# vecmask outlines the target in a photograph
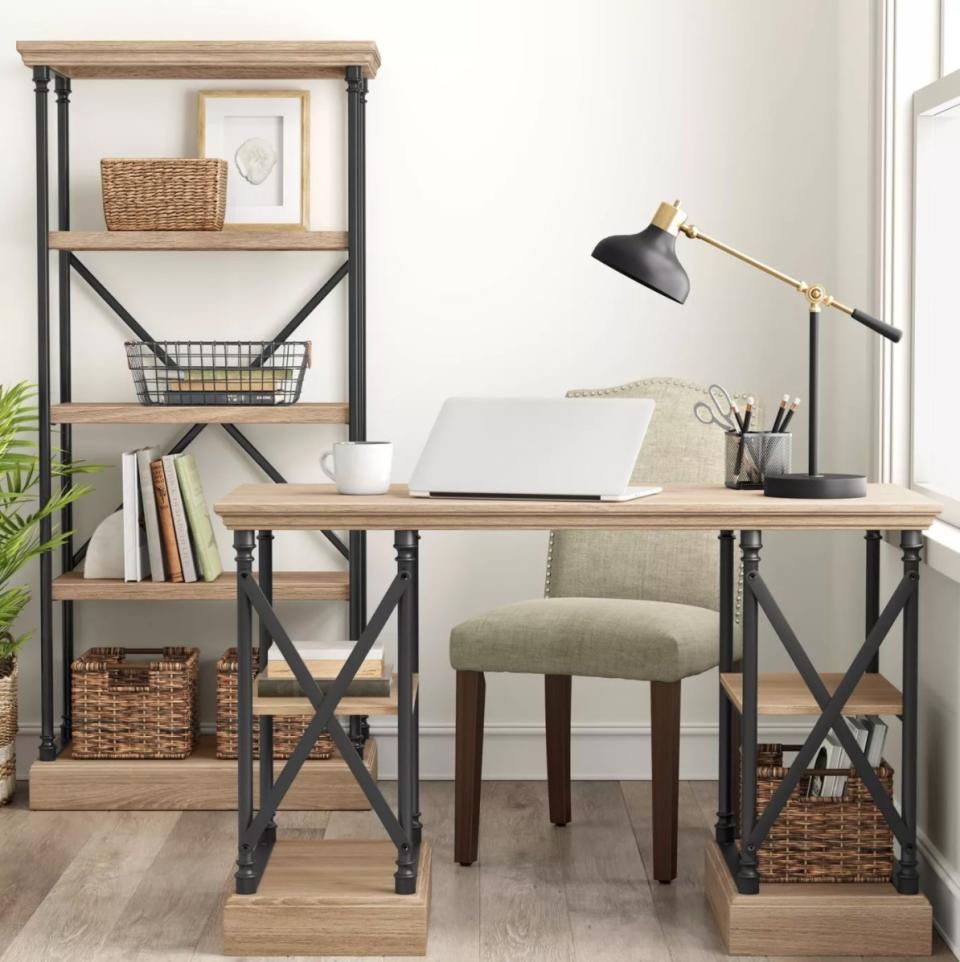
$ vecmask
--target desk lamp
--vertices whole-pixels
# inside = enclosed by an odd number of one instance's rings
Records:
[[[832,307],[894,342],[898,342],[903,334],[900,330],[875,318],[863,311],[838,302],[820,284],[808,285],[702,232],[688,221],[677,200],[674,204],[661,203],[648,227],[638,234],[610,236],[599,242],[593,251],[593,257],[624,275],[680,304],[686,300],[690,287],[689,279],[676,254],[676,237],[681,232],[691,239],[698,239],[790,285],[807,300],[809,312],[809,398],[807,406],[809,422],[808,469],[807,474],[791,474],[767,477],[763,483],[766,496],[790,498],[850,498],[866,496],[866,478],[861,475],[820,473],[818,461],[818,362],[819,319],[822,307]]]

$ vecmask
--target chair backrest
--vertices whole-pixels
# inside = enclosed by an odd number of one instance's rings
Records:
[[[622,532],[565,530],[550,532],[545,594],[549,597],[601,597],[666,601],[717,609],[719,575],[717,534],[713,532],[679,531]],[[568,397],[629,397],[652,398],[657,405],[631,479],[633,483],[722,483],[724,475],[724,433],[718,426],[701,424],[694,416],[693,405],[698,401],[710,401],[707,389],[672,378],[652,378],[606,389],[570,391]]]

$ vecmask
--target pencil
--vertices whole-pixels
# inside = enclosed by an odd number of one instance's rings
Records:
[[[781,424],[786,412],[788,406],[790,402],[790,394],[784,394],[781,401],[771,429],[771,433],[776,433],[780,430]]]
[[[754,409],[755,400],[753,396],[748,396],[747,403],[742,424],[742,433],[748,433]]]
[[[735,402],[731,402],[731,408],[739,430],[742,433],[744,429],[744,423],[737,406]]]
[[[785,433],[790,421],[802,400],[798,397],[794,399],[794,401],[785,415],[779,429],[779,433]]]

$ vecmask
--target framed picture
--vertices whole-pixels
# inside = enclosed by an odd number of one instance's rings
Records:
[[[201,157],[224,158],[228,164],[225,228],[304,229],[308,226],[308,205],[309,167],[308,161],[309,95],[307,91],[218,91],[200,91],[198,106],[198,152]]]

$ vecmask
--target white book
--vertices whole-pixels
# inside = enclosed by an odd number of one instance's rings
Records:
[[[152,580],[161,582],[166,580],[156,504],[155,494],[151,472],[151,461],[160,457],[159,448],[141,448],[136,453],[142,509],[149,559],[149,568]]]
[[[178,481],[175,463],[177,455],[164,455],[162,459],[164,474],[184,579],[184,582],[197,582],[197,574],[192,547],[190,540],[189,527]]]
[[[845,719],[861,750],[865,750],[868,742],[869,729],[862,715],[845,718]],[[835,796],[842,796],[845,790],[847,780],[847,776],[835,776],[836,780],[834,790]],[[843,767],[850,767],[851,761],[848,755],[844,750],[843,755],[844,760]]]
[[[293,640],[293,644],[297,651],[304,660],[321,660],[325,661],[346,660],[353,651],[353,644],[348,642],[338,643]],[[365,660],[383,660],[384,649],[382,645],[371,648]],[[271,645],[268,654],[268,660],[283,660],[283,656],[276,645]]]
[[[140,582],[149,568],[149,559],[144,557],[145,537],[140,523],[141,517],[141,508],[137,461],[137,450],[122,453],[122,484],[124,559],[124,582]]]
[[[869,736],[866,749],[866,753],[869,764],[874,768],[878,767],[882,761],[883,753],[888,727],[884,721],[878,716],[867,716],[866,720],[869,728]]]

